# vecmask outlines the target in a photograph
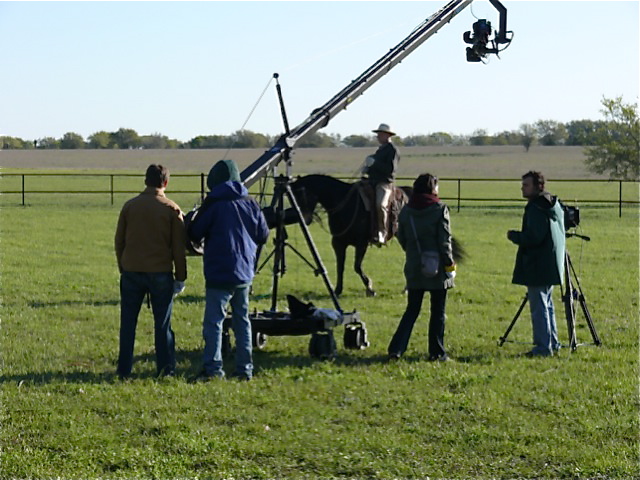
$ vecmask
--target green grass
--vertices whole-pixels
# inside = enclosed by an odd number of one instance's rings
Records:
[[[257,374],[250,384],[227,381],[193,385],[186,380],[200,369],[203,284],[200,258],[190,257],[187,289],[175,304],[173,323],[178,349],[178,378],[156,381],[151,314],[144,306],[138,327],[133,380],[121,382],[114,377],[118,338],[119,298],[113,239],[119,208],[126,195],[113,206],[69,199],[47,207],[4,206],[0,211],[1,348],[0,478],[614,478],[639,478],[638,360],[638,211],[628,207],[618,219],[616,208],[581,208],[582,226],[593,241],[567,240],[602,346],[585,345],[550,359],[525,359],[518,355],[530,348],[531,328],[526,310],[508,338],[517,342],[496,346],[521,302],[525,290],[509,283],[516,249],[506,238],[506,230],[520,226],[522,201],[508,209],[465,208],[452,214],[453,230],[470,253],[448,298],[446,344],[454,362],[436,365],[427,361],[427,317],[424,311],[415,329],[406,358],[392,365],[385,362],[386,347],[405,307],[402,253],[397,243],[368,252],[364,265],[379,295],[368,299],[358,277],[350,270],[350,251],[341,306],[346,310],[358,309],[367,325],[371,347],[358,352],[342,348],[342,329],[334,330],[340,351],[334,362],[313,361],[307,353],[309,336],[269,337],[264,350],[254,352]],[[279,290],[328,308],[332,306],[321,282],[294,254],[287,254],[288,268]],[[314,223],[311,231],[332,280],[335,268],[327,231]],[[256,279],[251,308],[268,309],[271,278],[267,268]],[[518,184],[496,183],[494,194],[518,198]],[[561,341],[568,342],[559,291],[555,292]],[[579,342],[592,342],[581,312],[577,315]],[[307,252],[300,230],[289,226],[290,243]],[[473,196],[486,194],[474,185]],[[178,199],[188,209],[188,198]]]

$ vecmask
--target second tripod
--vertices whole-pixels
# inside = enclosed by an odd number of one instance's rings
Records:
[[[594,345],[600,346],[601,342],[590,314],[582,288],[568,252],[566,252],[564,262],[564,287],[562,293],[562,300],[564,308],[569,340],[569,346],[572,352],[576,350],[579,345],[585,345],[577,343],[576,326],[576,302],[579,303],[585,318],[593,340]],[[498,345],[501,346],[507,341],[507,337],[513,328],[528,300],[526,294],[514,318],[502,337],[499,338]]]

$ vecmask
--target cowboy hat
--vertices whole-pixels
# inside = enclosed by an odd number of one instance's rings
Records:
[[[379,129],[373,130],[372,131],[373,133],[384,132],[382,133],[387,133],[391,135],[396,135],[390,128],[388,124],[382,123],[381,123],[378,128]]]

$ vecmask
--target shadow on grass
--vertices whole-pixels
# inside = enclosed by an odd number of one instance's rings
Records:
[[[386,364],[407,364],[424,363],[428,360],[426,354],[407,354],[398,360],[390,361],[386,354],[363,355],[356,350],[347,350],[339,348],[335,356],[328,359],[313,358],[308,354],[295,354],[281,350],[270,350],[253,350],[255,375],[269,371],[275,372],[292,368],[311,368],[314,364],[329,363],[335,366],[360,368]],[[121,381],[116,374],[116,363],[114,358],[112,371],[54,371],[34,372],[12,375],[0,375],[0,384],[11,383],[37,385],[56,383],[91,384],[100,383],[117,383]],[[176,354],[176,362],[178,366],[175,379],[188,381],[200,372],[202,365],[202,348],[196,349],[177,349]],[[134,356],[134,371],[127,381],[156,379],[155,366],[155,352],[148,352]],[[488,353],[455,357],[452,363],[469,364],[490,364],[495,362],[495,356]],[[233,347],[231,351],[224,359],[224,367],[227,372],[233,372],[235,351]],[[522,353],[514,353],[511,357],[520,357]]]
[[[33,308],[45,308],[69,306],[88,306],[95,307],[112,306],[116,306],[120,304],[119,300],[91,301],[85,301],[61,300],[63,301],[51,302],[32,302],[28,305]]]
[[[314,364],[328,362],[338,366],[366,366],[387,363],[387,355],[355,356],[340,350],[334,358],[325,360],[314,358],[309,355],[293,354],[283,351],[254,350],[254,359],[255,373],[270,371],[276,371],[293,367],[298,368],[309,368]],[[121,381],[116,373],[116,366],[114,358],[112,371],[53,371],[33,372],[11,375],[0,375],[0,384],[16,383],[20,386],[24,384],[39,385],[58,383],[86,384],[109,383],[117,383]],[[188,381],[202,369],[202,349],[178,350],[176,352],[176,362],[178,366],[175,377],[180,380]],[[146,380],[158,378],[155,372],[155,351],[134,356],[134,372],[126,381],[137,380]],[[232,349],[229,355],[224,357],[224,367],[227,372],[233,372],[235,349]],[[402,361],[418,361],[421,359],[408,357]]]

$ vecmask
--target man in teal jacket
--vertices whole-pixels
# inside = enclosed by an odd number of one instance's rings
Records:
[[[526,355],[531,356],[550,356],[560,348],[557,331],[552,295],[553,285],[562,285],[564,275],[565,241],[564,213],[559,199],[544,190],[545,180],[541,172],[529,171],[522,178],[522,196],[528,199],[523,218],[521,231],[508,230],[507,238],[518,246],[512,283],[527,286],[527,297],[529,301],[532,320],[534,348]]]

